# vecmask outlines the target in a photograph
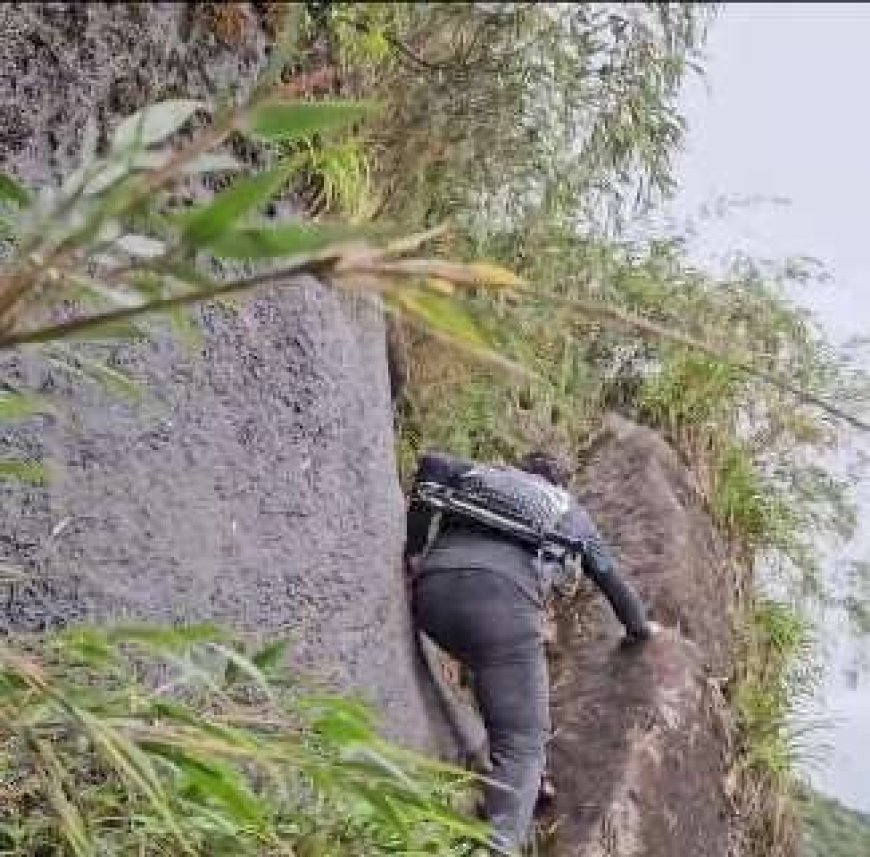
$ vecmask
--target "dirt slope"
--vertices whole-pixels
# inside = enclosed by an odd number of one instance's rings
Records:
[[[621,567],[636,584],[661,622],[681,628],[682,637],[670,633],[642,650],[624,651],[619,644],[621,629],[602,599],[589,592],[560,618],[560,646],[553,662],[555,735],[551,752],[552,769],[559,790],[556,808],[549,820],[551,852],[564,857],[725,857],[729,854],[731,819],[723,787],[726,759],[711,681],[727,672],[731,586],[728,560],[699,501],[688,474],[669,447],[654,433],[613,417],[607,437],[590,460],[583,474],[583,498],[613,548]]]

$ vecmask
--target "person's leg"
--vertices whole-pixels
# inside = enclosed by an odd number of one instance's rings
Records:
[[[511,652],[502,652],[507,660],[478,666],[475,672],[475,691],[483,716],[489,738],[492,769],[489,777],[496,782],[485,787],[485,806],[487,818],[493,826],[497,843],[511,853],[524,845],[528,839],[545,763],[545,750],[550,731],[548,674],[543,646],[540,641],[531,641]]]
[[[480,575],[458,570],[439,572],[421,580],[415,588],[413,595],[413,611],[421,654],[431,678],[436,695],[457,744],[459,762],[478,772],[488,770],[488,743],[485,727],[477,709],[460,699],[444,678],[437,650],[430,645],[433,641],[441,651],[457,660],[464,669],[468,669],[468,644],[474,633],[471,626],[480,622],[482,595],[476,581]]]
[[[475,695],[488,732],[492,770],[488,776],[502,785],[485,788],[485,809],[501,846],[508,851],[516,850],[528,837],[545,759],[545,748],[549,733],[549,688],[540,609],[529,600],[515,584],[496,573],[457,570],[435,574],[421,581],[415,592],[415,615],[418,626],[433,638],[437,644],[472,669]]]

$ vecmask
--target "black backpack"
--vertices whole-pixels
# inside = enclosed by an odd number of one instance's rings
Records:
[[[583,552],[583,542],[559,531],[560,525],[572,508],[574,501],[569,493],[538,476],[509,466],[476,464],[472,468],[452,477],[445,484],[430,478],[419,480],[414,486],[414,498],[438,512],[447,511],[503,533],[555,558]]]

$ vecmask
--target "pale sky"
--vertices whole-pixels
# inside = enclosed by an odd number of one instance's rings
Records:
[[[678,217],[691,215],[714,195],[788,197],[789,206],[761,206],[704,231],[703,252],[723,252],[727,245],[750,249],[769,258],[797,252],[820,258],[834,275],[831,285],[812,289],[804,298],[837,338],[870,333],[870,114],[867,91],[870,80],[870,5],[850,4],[728,4],[711,30],[707,84],[688,86],[684,101],[690,128],[687,151],[679,162],[680,192],[673,208]],[[828,744],[828,765],[811,773],[816,786],[854,807],[870,812],[870,672],[865,668],[870,646],[849,639],[838,616],[828,615],[826,642],[831,658],[825,680],[824,716],[833,720],[832,727],[815,737],[816,749]],[[870,529],[865,523],[860,539],[848,549],[851,556],[867,559]],[[863,485],[862,520],[870,520],[870,491]]]
[[[680,165],[682,190],[677,206],[687,212],[715,193],[784,196],[793,201],[789,207],[764,208],[746,218],[742,236],[769,252],[810,254],[824,260],[836,273],[835,293],[847,289],[850,295],[821,301],[839,330],[870,333],[870,216],[870,118],[867,96],[870,73],[870,6],[859,4],[746,4],[728,4],[714,25],[708,48],[708,95],[699,83],[689,87],[686,100],[690,131],[689,150]]]

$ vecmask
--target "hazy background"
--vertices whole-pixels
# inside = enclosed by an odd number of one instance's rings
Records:
[[[786,197],[791,203],[755,205],[703,230],[697,247],[704,254],[740,246],[766,258],[796,253],[819,257],[833,274],[833,283],[802,292],[801,299],[818,313],[836,340],[870,334],[870,120],[866,96],[870,65],[870,5],[735,4],[726,6],[714,25],[707,51],[709,60],[706,84],[691,82],[684,94],[689,126],[688,148],[678,167],[681,190],[672,210],[678,218],[695,215],[702,204],[719,195]],[[855,808],[870,811],[870,680],[868,643],[851,635],[844,617],[834,610],[822,614],[822,641],[826,659],[825,677],[816,712],[830,724],[812,736],[807,772],[815,786]],[[854,543],[829,558],[830,575],[837,576],[852,559],[870,559],[870,490],[865,483],[859,489],[861,529]]]

